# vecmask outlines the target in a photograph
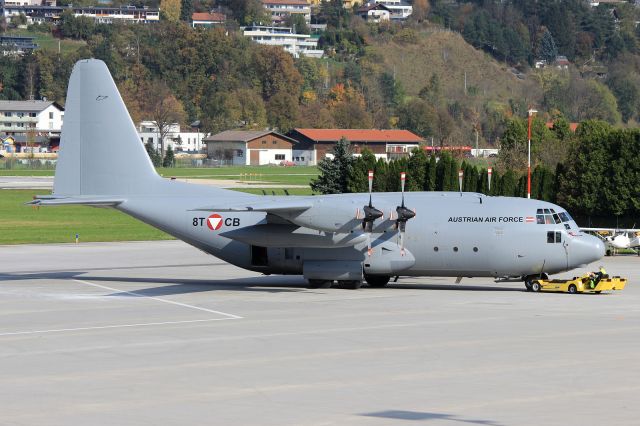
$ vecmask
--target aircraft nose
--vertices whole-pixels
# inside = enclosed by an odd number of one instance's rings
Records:
[[[574,267],[591,263],[604,257],[605,253],[605,246],[602,240],[592,235],[581,235],[581,236],[573,238],[570,249],[570,260]]]

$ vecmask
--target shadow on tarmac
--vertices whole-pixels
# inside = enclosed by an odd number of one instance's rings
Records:
[[[439,413],[422,412],[399,410],[389,410],[380,412],[361,414],[363,416],[399,420],[421,421],[438,420],[446,420],[458,423],[466,423],[491,426],[500,426],[503,424],[489,420],[467,419],[454,415]]]

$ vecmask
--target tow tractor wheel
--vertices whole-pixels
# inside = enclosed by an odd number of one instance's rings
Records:
[[[365,275],[365,279],[367,283],[370,287],[377,288],[381,288],[386,286],[390,280],[390,276],[372,275]]]
[[[568,292],[572,294],[578,293],[577,292],[577,287],[573,284],[571,284],[568,288]]]
[[[362,281],[358,280],[341,280],[343,281],[338,281],[338,283],[342,288],[355,290],[359,289],[362,285]]]
[[[307,286],[311,289],[326,288],[330,288],[333,282],[334,281],[328,280],[310,279],[309,282],[309,286]]]
[[[532,282],[530,280],[526,280],[525,282],[525,286],[527,291],[532,291]]]
[[[541,286],[539,282],[538,281],[534,281],[531,285],[531,288],[533,292],[539,292],[541,288]]]

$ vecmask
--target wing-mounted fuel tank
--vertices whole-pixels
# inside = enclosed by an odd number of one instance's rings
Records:
[[[366,238],[365,234],[348,232],[344,233],[322,231],[301,227],[295,225],[275,224],[259,224],[222,233],[221,236],[256,246],[271,247],[292,247],[325,248],[349,247],[365,242]]]
[[[398,275],[410,268],[415,264],[415,258],[411,252],[405,248],[404,250],[395,241],[386,241],[373,247],[371,255],[365,258],[364,263],[364,274],[389,275]]]

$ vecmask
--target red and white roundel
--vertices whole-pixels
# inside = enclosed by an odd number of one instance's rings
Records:
[[[210,230],[216,230],[220,229],[223,223],[223,218],[218,214],[211,214],[207,219],[207,226],[208,226]]]

